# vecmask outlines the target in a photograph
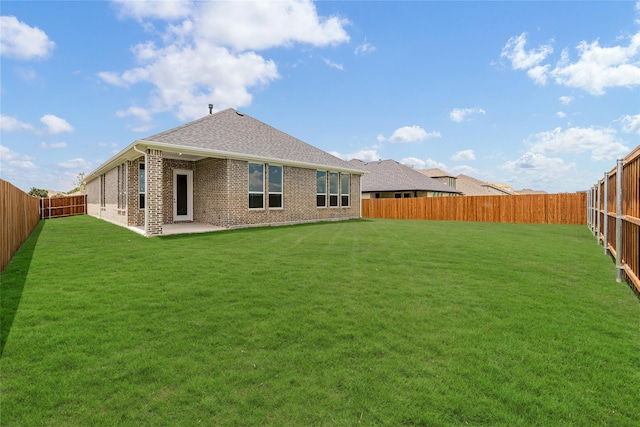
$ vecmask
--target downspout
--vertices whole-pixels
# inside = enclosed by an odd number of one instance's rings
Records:
[[[145,160],[145,181],[144,179],[145,185],[145,196],[144,219],[144,232],[146,236],[148,233],[148,212],[147,205],[148,207],[147,192],[147,170],[148,166],[147,161],[147,155],[146,151],[142,151],[137,148],[137,145],[133,145],[133,150],[143,155]],[[138,198],[138,204],[139,202],[139,196]],[[138,170],[139,173],[139,167]]]

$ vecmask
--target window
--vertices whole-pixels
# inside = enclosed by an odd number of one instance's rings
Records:
[[[404,193],[403,196],[403,198],[411,198],[411,193]]]
[[[264,164],[248,163],[249,183],[249,209],[264,209]]]
[[[341,174],[341,206],[345,207],[349,207],[350,181],[350,175],[348,174]]]
[[[139,163],[139,209],[145,209],[145,204],[146,182],[146,178],[145,163]]]
[[[330,191],[329,206],[334,207],[338,206],[339,182],[339,174],[336,172],[329,172],[329,189]]]
[[[106,207],[106,193],[105,195],[106,189],[106,179],[105,174],[101,174],[103,175],[100,175],[100,205],[102,208]]]
[[[121,164],[123,165],[118,166],[118,209],[125,209],[127,204],[127,189],[126,184],[127,180],[126,175],[127,177],[127,172],[126,163]]]
[[[327,173],[324,171],[317,171],[317,207],[326,207],[327,185]]]
[[[282,166],[268,165],[268,179],[269,185],[268,190],[269,208],[283,208],[283,170]]]
[[[399,193],[395,193],[394,196],[394,198],[400,198],[403,196]]]

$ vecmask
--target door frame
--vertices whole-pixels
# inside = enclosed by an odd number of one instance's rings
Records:
[[[193,221],[193,170],[175,169],[173,171],[173,221]],[[177,175],[187,175],[187,215],[182,215],[178,216],[177,211]]]

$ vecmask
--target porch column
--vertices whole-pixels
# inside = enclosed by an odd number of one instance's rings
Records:
[[[146,211],[145,234],[149,236],[162,234],[163,216],[163,153],[161,150],[147,149],[146,182]]]

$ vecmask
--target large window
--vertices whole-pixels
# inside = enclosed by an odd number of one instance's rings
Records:
[[[139,209],[145,209],[146,182],[146,178],[145,163],[141,162],[139,165]]]
[[[339,176],[338,172],[329,172],[329,187],[330,193],[329,202],[329,206],[334,207],[338,207],[339,185]]]
[[[102,208],[106,207],[106,178],[105,174],[101,174],[103,175],[100,175],[100,205]]]
[[[249,209],[264,209],[264,164],[248,163],[249,185]]]
[[[348,207],[350,206],[349,202],[350,186],[350,175],[348,174],[341,174],[341,206],[344,207]]]
[[[269,208],[283,208],[283,170],[282,166],[270,165],[268,167],[268,181],[269,185],[268,190]]]
[[[126,163],[122,163],[124,164],[118,166],[118,209],[125,209],[127,204],[127,172]]]
[[[327,187],[327,173],[324,171],[317,171],[317,207],[326,207]]]

